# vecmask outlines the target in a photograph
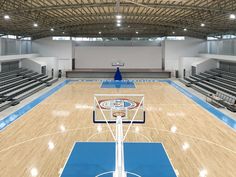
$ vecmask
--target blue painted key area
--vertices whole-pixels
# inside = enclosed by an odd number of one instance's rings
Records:
[[[79,142],[75,144],[75,145],[69,158],[61,175],[61,177],[94,177],[97,175],[105,172],[114,171],[115,167],[115,143],[101,143]],[[162,145],[163,144],[157,143],[124,143],[125,163],[125,170],[139,175],[143,177],[176,177],[175,173]],[[112,177],[112,173],[102,176],[105,177]],[[132,177],[135,175],[128,174],[127,177]]]
[[[133,81],[125,80],[120,80],[122,81],[116,80],[107,80],[102,82],[101,88],[135,88],[135,85]]]

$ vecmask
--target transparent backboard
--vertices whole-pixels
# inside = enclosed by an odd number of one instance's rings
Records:
[[[145,123],[145,118],[144,99],[144,95],[142,94],[96,94],[95,93],[94,98],[93,123],[115,123],[118,116],[122,117],[122,122],[125,123]]]

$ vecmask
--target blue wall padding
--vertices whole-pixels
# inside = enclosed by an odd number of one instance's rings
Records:
[[[122,76],[120,71],[118,66],[115,74],[114,79],[115,80],[122,80]]]

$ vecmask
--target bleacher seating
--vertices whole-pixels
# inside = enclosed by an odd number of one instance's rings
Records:
[[[215,103],[227,108],[228,109],[234,112],[236,112],[236,73],[232,73],[216,68],[218,69],[213,69],[209,71],[207,71],[203,73],[197,74],[181,79],[179,80],[183,83],[188,87],[191,87],[199,92],[203,94],[208,98]]]
[[[45,88],[52,85],[52,84],[58,80],[59,79],[54,79],[53,77],[49,77],[46,75],[40,74],[36,72],[31,71],[27,69],[19,69],[14,71],[6,72],[0,72],[0,112],[10,107],[20,103],[22,100]]]

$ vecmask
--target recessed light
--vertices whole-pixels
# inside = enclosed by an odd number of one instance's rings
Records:
[[[128,25],[128,28],[130,28],[130,25]]]
[[[38,24],[36,23],[33,24],[34,27],[38,27]]]
[[[65,34],[64,30],[62,33],[63,34]]]
[[[117,20],[118,19],[121,19],[123,17],[120,15],[116,15]]]
[[[52,28],[49,30],[53,32],[55,30]]]
[[[6,20],[10,19],[10,16],[8,15],[4,15],[4,19]]]
[[[99,35],[100,34],[103,32],[99,31]]]
[[[230,19],[236,19],[236,15],[234,14],[230,14]]]
[[[204,27],[206,25],[203,23],[201,23],[201,27]]]
[[[187,31],[186,27],[185,29],[184,27],[184,31]]]
[[[140,32],[136,31],[136,35],[137,34]]]
[[[121,23],[121,20],[117,20],[117,23]]]
[[[174,30],[172,33],[173,34],[175,34]]]
[[[122,25],[119,23],[117,23],[117,26],[120,27]]]

